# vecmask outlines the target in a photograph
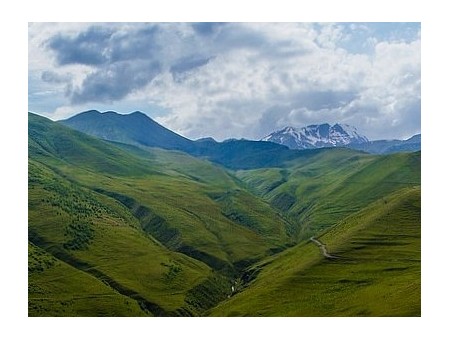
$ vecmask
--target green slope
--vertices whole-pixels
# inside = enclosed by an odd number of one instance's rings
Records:
[[[94,277],[75,268],[59,260],[33,244],[29,243],[28,250],[28,298],[29,316],[138,316],[149,315],[142,310],[136,301],[120,294]]]
[[[148,232],[169,247],[206,261],[215,268],[228,268],[236,262],[262,257],[272,250],[278,250],[288,241],[286,230],[289,225],[280,214],[269,207],[267,203],[243,190],[229,174],[207,161],[198,159],[179,152],[148,148],[143,153],[139,150],[127,151],[125,156],[116,148],[107,143],[109,153],[117,152],[113,158],[120,158],[113,164],[117,167],[117,174],[113,173],[106,175],[104,171],[93,170],[84,163],[91,163],[90,157],[83,160],[66,160],[70,165],[58,164],[52,167],[62,174],[90,188],[117,199],[129,208],[141,221]],[[104,142],[89,138],[86,147],[99,148]],[[73,133],[68,128],[64,128],[66,133]],[[133,174],[124,175],[126,171]]]
[[[138,222],[124,206],[114,200],[88,190],[68,181],[42,165],[31,160],[29,164],[29,241],[61,261],[104,283],[110,289],[134,301],[140,302],[149,314],[161,315],[175,313],[188,305],[184,304],[184,294],[212,275],[211,269],[204,264],[186,256],[169,250],[143,232]],[[53,297],[70,297],[70,294],[57,294]]]
[[[273,206],[289,215],[292,222],[297,224],[296,231],[298,239],[304,239],[333,225],[338,221],[352,213],[357,211],[378,199],[399,189],[420,184],[420,152],[412,153],[377,156],[360,153],[347,149],[323,149],[307,159],[299,158],[290,162],[282,168],[259,169],[237,172],[237,176],[244,181],[253,192],[261,196]]]
[[[221,304],[209,313],[214,316],[420,316],[420,187],[404,188],[373,203],[362,210],[347,217],[319,238],[321,242],[326,244],[329,253],[338,257],[333,259],[325,258],[317,246],[309,240],[253,267],[255,273],[260,272],[246,289]]]
[[[28,157],[32,158],[53,166],[61,166],[65,164],[72,166],[81,166],[86,169],[92,171],[100,172],[106,175],[111,174],[122,176],[137,175],[141,175],[151,171],[148,167],[147,162],[130,155],[126,152],[116,147],[111,147],[107,142],[99,140],[92,142],[93,138],[85,134],[67,128],[35,114],[28,113]]]
[[[249,144],[228,142],[217,160],[230,168],[255,168],[259,169],[233,171],[181,152],[102,141],[33,114],[29,114],[29,275],[29,315],[205,315],[318,315],[420,315],[420,157],[420,153],[374,156],[348,149],[323,149],[301,152],[287,152],[266,161],[259,142]],[[304,240],[322,233],[321,239],[340,260],[324,259],[317,246]],[[84,282],[86,287],[74,289],[75,281]],[[97,308],[90,294],[99,295]],[[238,292],[229,299],[232,285]],[[402,259],[389,259],[388,252]],[[361,305],[361,299],[367,299],[367,306]]]
[[[32,243],[63,262],[104,282],[118,293],[140,303],[146,313],[157,315],[188,314],[195,315],[227,296],[226,290],[230,289],[230,279],[246,266],[268,255],[283,249],[289,241],[286,230],[289,226],[282,216],[265,202],[242,189],[239,182],[225,171],[204,160],[197,159],[182,153],[153,149],[141,149],[121,147],[85,135],[30,113],[29,118],[29,238]],[[205,291],[212,296],[205,297]]]

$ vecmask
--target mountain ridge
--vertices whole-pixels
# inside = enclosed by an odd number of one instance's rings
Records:
[[[274,132],[261,139],[261,141],[269,141],[285,145],[292,149],[308,149],[324,147],[346,146],[353,143],[357,144],[369,142],[366,136],[360,135],[355,127],[345,124],[337,124],[331,125],[327,123],[317,124],[309,125],[300,129],[289,126]]]
[[[400,152],[410,152],[419,151],[421,148],[421,134],[416,134],[405,140],[399,140],[395,139],[389,140],[380,140],[370,141],[366,143],[362,144],[352,145],[351,148],[356,150],[360,150],[371,153],[376,154],[388,154]]]
[[[123,115],[113,111],[109,111],[102,113],[96,110],[90,110],[78,114],[64,120],[56,121],[71,128],[109,141],[113,141],[135,145],[153,146],[167,149],[180,150],[185,151],[193,148],[194,142],[164,127],[140,111],[136,111],[132,113]]]
[[[143,148],[153,147],[184,152],[196,157],[205,158],[230,168],[239,169],[248,169],[263,166],[279,165],[283,162],[296,156],[295,151],[290,150],[285,146],[274,143],[263,142],[248,140],[230,140],[218,142],[211,138],[206,138],[194,141],[186,138],[160,125],[145,114],[140,112],[124,115],[113,112],[101,113],[93,109],[76,115],[68,119],[56,122],[86,134],[108,141],[137,146]]]
[[[417,134],[405,140],[377,140],[371,141],[365,136],[360,134],[355,127],[345,124],[341,124],[337,123],[333,125],[326,123],[321,124],[315,124],[300,128],[289,126],[271,133],[260,140],[262,141],[271,142],[287,146],[291,149],[312,149],[328,147],[346,147],[371,153],[378,154],[383,154],[399,152],[412,152],[420,150],[421,144],[421,134]]]
[[[114,111],[101,112],[97,110],[89,110],[77,114],[67,119],[56,121],[75,130],[109,141],[143,147],[155,147],[165,149],[182,151],[195,156],[206,157],[213,161],[227,166],[234,161],[235,156],[230,155],[240,156],[243,154],[232,154],[234,149],[242,149],[244,144],[252,148],[246,150],[248,157],[254,157],[251,152],[261,152],[264,146],[259,146],[257,142],[270,142],[275,148],[270,150],[281,152],[275,158],[270,160],[273,164],[279,157],[286,158],[287,150],[308,150],[331,147],[344,147],[375,154],[384,154],[400,152],[413,152],[421,149],[420,133],[407,140],[379,140],[371,141],[365,136],[360,134],[356,128],[347,124],[336,123],[332,125],[328,123],[315,124],[300,128],[289,126],[270,134],[259,140],[236,139],[232,138],[219,142],[210,137],[204,137],[196,140],[192,140],[176,133],[158,123],[141,111],[137,111],[127,114],[121,114]],[[225,159],[220,152],[227,152],[229,156]],[[275,144],[286,148],[276,148]]]

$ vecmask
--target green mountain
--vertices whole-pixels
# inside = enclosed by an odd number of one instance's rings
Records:
[[[222,169],[207,162],[182,153],[156,149],[120,148],[110,143],[88,136],[36,115],[29,114],[29,239],[31,244],[38,247],[54,258],[102,281],[117,293],[139,303],[144,311],[154,315],[195,314],[214,303],[197,290],[204,289],[218,299],[227,295],[223,289],[241,269],[261,258],[284,249],[290,242],[287,232],[290,224],[264,201],[241,188],[239,181]],[[45,299],[30,293],[30,302]],[[35,280],[32,273],[30,283]]]
[[[306,239],[320,231],[328,228],[343,218],[357,211],[371,203],[401,188],[420,185],[420,152],[414,153],[402,153],[389,155],[377,156],[356,152],[351,149],[323,149],[289,162],[289,164],[279,168],[267,168],[237,171],[236,176],[245,182],[250,191],[262,197],[274,207],[287,215],[291,222],[297,225],[297,236],[301,239]]]
[[[158,315],[183,313],[186,305],[182,295],[213,275],[211,270],[207,265],[178,253],[170,251],[155,240],[144,231],[137,220],[128,209],[113,199],[83,187],[35,160],[29,160],[29,243],[49,257],[54,264],[48,264],[33,251],[29,251],[29,259],[37,261],[38,267],[30,269],[29,262],[29,315],[79,315],[88,316],[100,314],[109,315],[116,314],[125,315],[136,314],[138,309],[141,315]],[[84,300],[93,296],[99,298],[99,306],[89,306],[84,304]],[[85,285],[84,289],[79,288],[77,279]],[[60,275],[64,270],[68,273]],[[129,313],[129,307],[134,310]]]
[[[141,112],[136,112],[126,115],[122,115],[112,111],[101,113],[95,110],[91,110],[76,115],[68,119],[59,122],[78,131],[107,140],[136,145],[140,145],[158,147],[169,149],[188,150],[193,148],[194,142],[179,135],[165,128]]]
[[[234,315],[301,316],[420,315],[420,152],[378,156],[343,148],[294,151],[269,142],[241,141],[216,142],[209,139],[188,143],[195,146],[181,151],[130,140],[135,135],[132,126],[124,140],[107,141],[72,129],[29,112],[28,120],[29,188],[29,316],[177,316]],[[311,236],[324,243],[333,257],[325,257]]]

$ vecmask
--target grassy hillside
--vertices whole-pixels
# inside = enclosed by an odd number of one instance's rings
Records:
[[[420,316],[420,187],[404,188],[377,201],[360,211],[349,216],[318,238],[336,258],[325,258],[317,246],[309,241],[301,244],[280,254],[276,257],[259,263],[253,267],[253,273],[259,272],[256,279],[245,289],[212,310],[209,315],[218,316]]]
[[[244,181],[252,192],[261,196],[276,208],[286,213],[292,222],[297,224],[297,235],[298,239],[304,239],[335,224],[339,220],[359,210],[372,202],[401,188],[414,186],[420,184],[420,152],[377,156],[360,153],[347,149],[324,149],[307,158],[299,158],[280,168],[260,169],[237,172],[237,176]]]
[[[111,145],[104,141],[94,139],[87,135],[70,129],[37,115],[29,113],[28,118],[29,127],[28,130],[28,157],[56,167],[64,165],[77,166],[81,166],[86,169],[92,171],[100,172],[106,175],[111,174],[122,176],[137,175],[142,175],[151,171],[148,166],[149,162],[139,159],[116,147],[111,147]]]
[[[289,241],[287,233],[289,225],[282,216],[261,199],[240,188],[239,182],[225,171],[204,160],[197,159],[182,153],[155,149],[137,150],[125,149],[66,128],[43,118],[30,114],[29,125],[29,238],[30,242],[58,260],[99,280],[114,292],[138,302],[146,313],[155,315],[186,314],[195,315],[227,297],[231,280],[240,270],[259,259],[283,249]]]
[[[122,295],[89,274],[85,273],[58,259],[33,244],[29,243],[28,250],[28,290],[29,316],[136,316],[151,315],[143,311],[136,300]]]
[[[65,148],[64,154],[52,151],[47,159],[33,148],[29,153],[38,160],[44,162],[61,175],[88,188],[115,199],[125,206],[138,218],[149,233],[171,248],[190,252],[194,255],[210,256],[217,264],[226,266],[238,261],[265,255],[267,251],[284,245],[287,241],[286,230],[289,226],[283,218],[269,207],[267,203],[243,190],[228,173],[206,161],[194,158],[183,153],[148,148],[146,152],[138,150],[130,152],[48,121],[39,118],[39,125],[46,125],[45,140],[50,139],[52,143],[69,143],[73,146]],[[30,128],[31,144],[34,138],[35,123],[32,119]],[[97,152],[111,154],[111,164],[107,162],[110,158],[103,159]],[[91,166],[95,162],[97,169]]]
[[[56,315],[116,316],[228,315],[313,316],[330,315],[420,315],[420,153],[374,156],[348,149],[323,149],[294,152],[266,142],[231,141],[213,145],[221,151],[209,153],[208,146],[200,158],[176,151],[102,141],[36,115],[29,114],[29,314],[33,316]],[[338,259],[325,259],[315,244],[306,240],[317,235]],[[208,161],[211,157],[229,169]]]
[[[72,267],[102,282],[111,294],[113,290],[132,301],[138,301],[149,314],[161,315],[179,310],[184,306],[184,294],[212,275],[211,269],[204,264],[186,256],[169,250],[148,235],[140,228],[139,223],[124,206],[112,199],[80,187],[66,180],[41,164],[30,160],[29,167],[29,241],[60,261]],[[72,298],[72,294],[64,292],[53,294],[54,298]],[[89,315],[83,312],[78,315]],[[81,290],[75,294],[82,294]]]

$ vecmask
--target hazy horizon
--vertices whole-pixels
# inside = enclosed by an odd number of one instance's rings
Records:
[[[46,117],[55,122],[64,120],[69,119],[83,113],[91,111],[97,111],[102,114],[107,113],[115,113],[121,115],[129,115],[135,113],[141,113],[151,118],[146,112],[141,111],[137,110],[128,112],[119,112],[111,110],[100,111],[96,109],[90,109],[85,111],[76,113],[62,119],[51,119],[51,117]],[[195,138],[190,138],[193,140],[197,140],[205,138],[212,138],[217,141],[222,142],[220,141],[225,141],[231,139],[239,139],[235,137],[230,137],[226,139],[218,140],[211,136],[206,135],[201,137]],[[273,131],[273,132],[281,130],[288,127],[293,127],[299,129],[310,126],[315,124],[309,124],[311,125],[295,126],[286,126]],[[421,135],[420,131],[419,133],[413,134],[404,138],[396,138],[402,140],[406,140],[414,136]],[[335,124],[339,124],[343,125],[344,123],[337,122],[333,123],[327,122],[329,121],[325,121],[318,124],[328,124],[331,126]],[[257,141],[262,139],[263,137],[256,139],[252,139],[243,137],[240,139],[255,140]],[[369,141],[374,141],[381,140],[383,139],[369,139]],[[158,123],[169,130],[171,129],[163,125],[164,124]],[[35,112],[30,112],[38,115],[45,116]],[[351,126],[356,128],[359,132],[358,126]],[[178,134],[184,137],[188,137],[179,133]],[[388,140],[395,140],[393,139],[385,139]],[[264,135],[266,136],[270,134]]]

